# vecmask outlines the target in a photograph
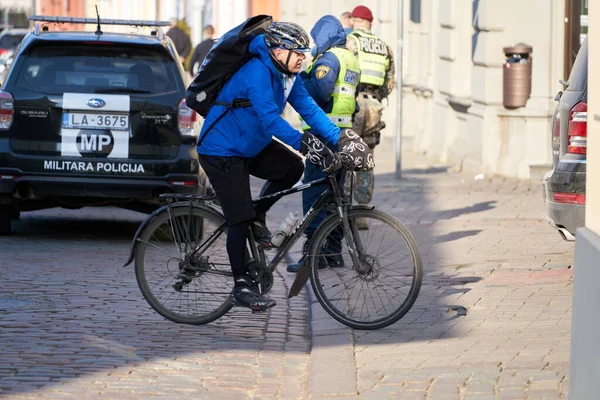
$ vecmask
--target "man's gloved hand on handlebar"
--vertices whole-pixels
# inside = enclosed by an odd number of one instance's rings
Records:
[[[372,151],[359,135],[350,129],[341,129],[338,143],[339,153],[334,153],[322,142],[316,137],[308,132],[304,133],[301,140],[300,152],[308,157],[310,161],[314,164],[322,165],[324,171],[329,173],[342,167],[352,171],[370,170],[374,168],[374,164]]]
[[[375,167],[372,151],[359,135],[351,129],[341,129],[338,142],[338,147],[340,155],[343,157],[343,164],[345,168],[355,171],[366,171],[371,170]]]
[[[304,132],[301,141],[300,152],[308,158],[313,164],[322,165],[324,171],[329,173],[342,167],[340,159],[320,140],[309,132]]]

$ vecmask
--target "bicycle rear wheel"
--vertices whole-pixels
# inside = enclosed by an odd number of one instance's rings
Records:
[[[358,251],[361,266],[354,266],[343,232],[343,222],[337,214],[331,215],[321,226],[316,233],[309,254],[311,284],[319,302],[330,315],[341,323],[356,329],[379,329],[395,323],[409,311],[418,296],[422,280],[422,263],[417,245],[408,229],[392,216],[378,210],[360,209],[351,209],[348,213],[349,222]],[[358,218],[366,218],[369,230],[356,230],[356,222]],[[334,256],[338,256],[336,262],[332,262]],[[343,260],[340,267],[340,255]]]
[[[206,324],[219,318],[230,310],[233,280],[226,248],[226,229],[219,229],[224,220],[220,214],[206,209],[187,205],[166,208],[154,217],[139,235],[139,242],[135,250],[135,269],[137,282],[144,297],[154,310],[164,317],[176,323],[193,324]],[[202,251],[193,253],[199,245]]]

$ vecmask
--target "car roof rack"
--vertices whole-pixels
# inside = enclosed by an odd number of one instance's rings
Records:
[[[101,34],[100,25],[113,25],[137,27],[159,27],[170,26],[171,22],[167,21],[151,20],[140,20],[118,19],[89,18],[56,16],[34,15],[29,15],[28,20],[36,22],[34,32],[35,35],[39,35],[41,30],[47,30],[47,27],[42,27],[42,22],[57,23],[95,24],[97,24],[98,28],[95,34]],[[161,29],[157,29],[158,33],[162,38],[163,34]],[[155,35],[154,31],[152,34]]]

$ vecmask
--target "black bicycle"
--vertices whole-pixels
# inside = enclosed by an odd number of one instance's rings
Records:
[[[422,280],[422,263],[416,242],[407,228],[394,217],[371,206],[352,205],[333,173],[321,179],[255,200],[285,196],[305,190],[316,185],[329,186],[278,249],[269,263],[264,248],[256,243],[249,228],[247,246],[247,269],[259,291],[263,294],[269,292],[273,285],[273,271],[320,211],[324,210],[330,214],[318,227],[307,246],[307,258],[290,290],[289,298],[298,294],[309,278],[318,301],[331,316],[343,324],[356,329],[379,329],[395,323],[409,311],[418,296]],[[134,238],[128,265],[135,259],[136,278],[142,294],[153,309],[164,317],[176,323],[205,324],[220,318],[232,308],[232,274],[226,250],[227,223],[214,198],[209,196],[182,194],[162,194],[166,204],[150,215],[140,226]],[[359,217],[368,219],[369,230],[358,230],[356,222]],[[333,254],[341,254],[344,264],[328,262]]]

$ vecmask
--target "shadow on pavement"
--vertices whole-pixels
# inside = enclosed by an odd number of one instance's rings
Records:
[[[433,240],[434,243],[442,243],[449,242],[461,239],[467,237],[474,236],[481,232],[481,230],[468,230],[464,231],[458,231],[436,236]]]
[[[453,165],[447,165],[443,166],[432,167],[422,168],[415,168],[402,170],[403,175],[404,174],[411,175],[421,175],[434,174],[447,173],[452,166]]]
[[[88,383],[91,394],[104,390],[93,383],[98,380],[118,382],[120,374],[135,381],[138,373],[167,386],[173,379],[173,365],[179,363],[186,368],[193,366],[201,371],[202,379],[216,379],[228,366],[243,377],[255,367],[257,354],[260,350],[306,354],[310,349],[307,335],[310,329],[306,311],[297,313],[296,319],[304,320],[307,324],[290,328],[284,290],[274,291],[279,306],[268,314],[253,314],[248,310],[235,308],[218,321],[204,326],[181,325],[164,319],[153,310],[144,299],[137,285],[133,266],[121,267],[127,259],[134,234],[145,215],[109,207],[85,211],[46,210],[42,212],[23,213],[20,220],[13,222],[16,233],[0,240],[0,274],[4,277],[0,289],[0,395],[33,393],[53,386],[79,397]],[[145,391],[142,383],[138,393]]]
[[[19,221],[13,221],[13,226],[17,226],[17,231],[10,235],[14,238],[35,238],[42,237],[58,239],[103,239],[107,237],[111,239],[132,239],[141,221],[110,221],[95,219],[82,219],[47,217],[29,217],[27,213],[23,213]]]
[[[450,219],[455,218],[459,216],[468,214],[477,213],[490,210],[495,207],[496,201],[485,201],[487,202],[482,202],[469,206],[456,209],[441,211],[432,213],[431,219],[435,220],[446,219]]]

